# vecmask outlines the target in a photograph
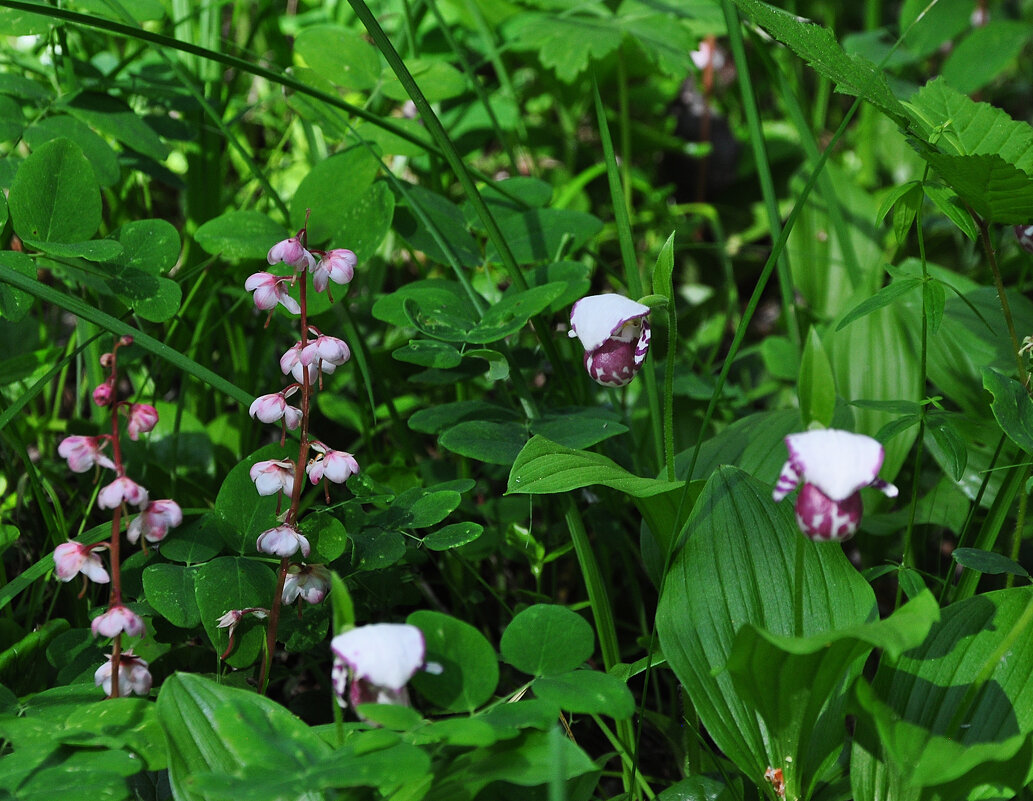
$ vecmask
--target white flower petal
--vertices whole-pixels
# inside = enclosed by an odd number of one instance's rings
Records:
[[[805,481],[814,485],[828,497],[837,502],[848,498],[860,489],[869,486],[876,478],[884,458],[884,450],[879,442],[867,436],[834,429],[808,431],[788,436],[785,441],[792,465]]]
[[[356,679],[364,679],[377,686],[400,691],[425,661],[425,645],[423,633],[417,627],[407,624],[392,624],[386,623],[361,626],[334,637],[330,645],[335,655],[349,665]]]
[[[594,351],[615,332],[628,321],[646,316],[650,311],[649,307],[623,296],[612,293],[585,297],[575,303],[571,313],[571,326],[574,333],[579,339],[587,352]]]

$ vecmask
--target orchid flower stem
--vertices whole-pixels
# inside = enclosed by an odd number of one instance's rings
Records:
[[[1012,343],[1012,349],[1016,360],[1019,379],[1025,388],[1029,390],[1029,375],[1023,357],[1019,354],[1020,346],[1002,277],[990,239],[989,228],[985,221],[973,213],[973,217],[977,224],[982,244],[994,279],[994,283],[1001,305],[1003,314]]]

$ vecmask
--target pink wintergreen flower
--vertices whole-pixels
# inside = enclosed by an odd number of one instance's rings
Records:
[[[287,605],[291,604],[299,597],[311,604],[318,604],[324,599],[330,588],[330,572],[324,565],[291,564],[288,568],[282,592],[282,602]]]
[[[59,580],[66,582],[71,581],[77,574],[81,573],[89,579],[97,583],[110,583],[110,578],[101,561],[100,557],[93,551],[92,547],[69,541],[61,544],[56,547],[53,555],[55,567],[55,574]]]
[[[290,348],[281,356],[280,363],[281,370],[284,375],[291,374],[297,383],[304,383],[304,374],[307,368],[309,385],[314,385],[319,375],[319,370],[316,364],[309,364],[305,365],[301,362],[300,355],[302,348],[302,343],[298,342]],[[335,368],[332,364],[325,372],[332,373]]]
[[[300,550],[303,556],[307,557],[310,552],[309,540],[292,527],[287,525],[281,525],[261,533],[255,545],[260,552],[282,557],[290,557]]]
[[[118,672],[119,696],[124,697],[133,694],[144,696],[149,694],[152,684],[152,678],[146,661],[134,655],[130,649],[120,654],[120,661]],[[95,684],[102,687],[105,693],[110,696],[112,688],[112,656],[95,671]]]
[[[264,496],[271,495],[282,492],[289,496],[293,494],[294,482],[294,461],[288,460],[266,460],[257,462],[249,471],[250,478],[254,481],[259,495]]]
[[[104,407],[110,404],[113,393],[113,387],[109,380],[97,386],[93,391],[92,398],[94,403],[100,407]]]
[[[327,288],[329,280],[341,285],[349,283],[354,278],[354,269],[357,263],[357,258],[352,251],[345,249],[334,249],[324,253],[312,271],[313,285],[317,292],[322,292]]]
[[[302,418],[302,411],[296,407],[288,405],[285,398],[297,390],[297,385],[293,385],[283,392],[262,395],[254,400],[249,409],[250,416],[265,423],[272,423],[283,419],[287,429],[294,430],[299,426]]]
[[[253,301],[257,309],[265,310],[272,309],[279,303],[293,314],[300,314],[301,308],[297,301],[289,295],[285,284],[291,282],[293,278],[276,276],[265,272],[261,272],[250,275],[245,283],[245,290],[254,292]]]
[[[646,317],[650,311],[649,307],[617,294],[605,294],[585,297],[575,303],[570,315],[571,329],[568,335],[579,339],[585,349],[584,364],[591,378],[604,386],[619,387],[626,385],[635,377],[646,357],[650,339],[650,327]]]
[[[148,502],[148,491],[127,477],[121,476],[100,490],[97,500],[98,507],[102,509],[115,509],[125,502],[140,508],[144,507]]]
[[[311,483],[316,484],[323,478],[333,483],[344,484],[350,476],[359,473],[359,466],[355,458],[349,453],[330,449],[321,442],[315,441],[311,445],[317,456],[309,460],[306,471]]]
[[[268,264],[273,265],[279,262],[283,262],[296,269],[312,271],[316,263],[315,257],[301,244],[299,237],[295,236],[277,243],[268,251],[267,258]]]
[[[69,436],[62,440],[58,448],[59,455],[67,460],[69,468],[76,473],[86,472],[96,464],[110,469],[116,469],[114,462],[106,456],[100,452],[101,445],[106,441],[106,437]]]
[[[435,674],[442,672],[441,665],[425,662],[425,639],[420,629],[412,625],[384,623],[357,627],[336,636],[331,643],[334,660],[332,671],[332,682],[339,705],[345,707],[349,701],[353,707],[366,703],[379,703],[408,705],[407,683],[417,671],[422,669]]]
[[[300,352],[299,359],[302,365],[307,365],[318,362],[320,370],[325,373],[332,373],[336,367],[345,364],[350,358],[350,350],[348,346],[343,340],[328,335],[320,335],[312,339],[308,343]]]
[[[898,491],[895,486],[876,477],[884,459],[883,445],[870,437],[836,429],[822,429],[789,435],[785,440],[789,455],[773,491],[774,501],[781,502],[802,480],[803,484],[795,505],[796,519],[801,531],[814,541],[844,541],[852,537],[859,527],[862,510],[861,488],[874,487],[889,497],[897,497]]]
[[[169,529],[179,526],[182,522],[182,512],[178,504],[174,500],[164,499],[151,502],[138,514],[128,526],[127,537],[129,542],[135,544],[142,535],[147,542],[154,543],[160,542],[167,536]]]
[[[137,441],[141,433],[148,433],[154,428],[158,421],[158,412],[153,406],[146,404],[139,404],[135,403],[130,406],[127,430],[131,440]]]
[[[142,636],[145,632],[145,626],[141,617],[124,605],[119,604],[111,607],[104,613],[93,619],[91,629],[94,636],[101,636],[111,638],[123,632],[132,637]]]

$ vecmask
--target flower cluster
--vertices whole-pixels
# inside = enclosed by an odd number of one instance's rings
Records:
[[[85,585],[87,581],[113,585],[107,610],[93,619],[91,629],[94,636],[114,639],[113,655],[96,671],[95,681],[109,695],[148,694],[152,685],[146,662],[121,649],[121,635],[135,638],[145,635],[144,619],[121,601],[120,573],[113,570],[115,582],[102,562],[98,551],[109,550],[113,564],[118,562],[122,519],[133,506],[138,512],[126,529],[127,540],[135,544],[142,537],[151,544],[157,544],[167,536],[169,529],[182,523],[182,511],[176,502],[170,499],[152,500],[147,490],[127,475],[122,461],[120,443],[119,414],[124,412],[127,419],[126,432],[133,441],[154,429],[158,421],[158,412],[152,405],[116,400],[118,348],[131,344],[132,337],[121,337],[110,353],[104,353],[99,362],[109,371],[105,380],[93,390],[92,397],[96,405],[112,409],[112,433],[95,436],[74,435],[64,438],[58,448],[58,454],[65,459],[71,472],[82,473],[103,468],[115,472],[115,478],[101,488],[97,495],[97,508],[114,511],[111,540],[91,545],[71,541],[58,545],[53,554],[55,574],[60,581],[68,582],[81,574]],[[110,444],[112,457],[103,452]]]
[[[645,360],[650,342],[649,307],[621,295],[605,294],[585,297],[575,303],[571,311],[569,336],[578,338],[585,349],[584,364],[591,378],[601,385],[612,387],[626,386],[635,376]]]
[[[793,434],[784,439],[790,456],[782,470],[773,492],[773,499],[778,503],[803,482],[795,506],[795,516],[801,531],[814,541],[844,541],[852,537],[859,527],[862,511],[861,489],[872,486],[892,498],[899,493],[895,486],[877,477],[884,458],[883,446],[871,437],[835,429],[822,429]]]

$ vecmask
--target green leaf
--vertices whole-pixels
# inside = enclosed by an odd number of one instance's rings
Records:
[[[566,673],[541,677],[535,680],[532,686],[536,696],[565,710],[577,714],[604,714],[618,720],[630,718],[635,713],[635,700],[624,682],[612,675],[590,670],[576,670]]]
[[[971,26],[972,4],[966,0],[942,0],[932,5],[922,0],[905,0],[900,9],[899,27],[902,32],[907,32],[904,41],[906,48],[919,57],[930,55],[944,44],[949,42]]]
[[[798,381],[798,393],[801,415],[805,428],[815,421],[826,428],[831,425],[836,400],[835,379],[827,356],[824,351],[820,338],[816,330],[812,327],[809,332],[802,356]]]
[[[967,465],[968,453],[966,442],[949,417],[938,414],[930,416],[927,429],[935,441],[949,472],[955,481],[960,481]]]
[[[1010,797],[1028,782],[1033,750],[1031,746],[1033,685],[1028,681],[1033,660],[1033,638],[1029,637],[1030,613],[1033,592],[1027,587],[982,594],[948,606],[923,643],[892,663],[882,662],[870,687],[862,680],[856,687],[858,721],[851,762],[852,787],[855,798],[910,798],[918,787],[936,788],[934,797],[956,799],[988,798],[987,785],[994,787],[993,797]]]
[[[981,573],[993,575],[1008,574],[1030,578],[1028,571],[1016,562],[1001,554],[974,548],[956,548],[951,553],[951,557],[961,566]]]
[[[365,146],[358,145],[317,163],[299,184],[291,200],[291,225],[298,230],[308,222],[308,239],[311,244],[318,245],[325,242],[348,221],[354,199],[361,196],[372,184],[381,165],[379,160]],[[341,247],[351,247],[341,243]]]
[[[405,308],[406,301],[415,301],[419,309],[426,309],[427,313],[455,319],[455,327],[471,329],[479,316],[470,299],[457,282],[443,279],[426,279],[409,282],[390,294],[379,298],[373,306],[372,313],[375,318],[396,327],[403,328],[412,325]]]
[[[930,198],[940,211],[971,241],[976,241],[978,234],[976,223],[955,192],[943,185],[924,181],[923,185],[926,196]]]
[[[531,209],[518,215],[511,215],[499,221],[499,226],[518,264],[528,264],[548,260],[555,261],[561,254],[575,252],[594,237],[603,227],[603,222],[592,214],[568,209]],[[485,257],[487,261],[497,262],[501,259],[493,245],[489,245]]]
[[[395,209],[395,199],[386,181],[377,181],[358,197],[350,201],[340,217],[340,226],[331,239],[331,243],[336,247],[346,247],[354,252],[360,264],[372,258],[391,227]]]
[[[935,336],[941,324],[946,303],[946,296],[944,285],[936,279],[931,279],[923,284],[923,300],[928,318],[929,336]]]
[[[538,676],[566,673],[582,666],[592,655],[595,645],[594,633],[590,624],[581,616],[562,606],[546,604],[536,604],[525,609],[515,616],[504,632],[500,642],[500,649],[503,659],[523,673]],[[562,649],[556,646],[562,642]]]
[[[506,493],[545,494],[564,492],[597,484],[607,486],[638,498],[643,498],[682,488],[683,482],[671,482],[636,476],[602,455],[561,446],[537,434],[523,448],[513,463]]]
[[[332,749],[312,730],[278,703],[252,692],[223,686],[197,675],[177,673],[164,682],[157,701],[158,715],[167,737],[169,758],[169,780],[176,798],[191,801],[207,799],[208,777],[223,778],[237,785],[237,793],[249,784],[250,774],[259,774],[264,781],[262,799],[298,797],[297,787],[305,785],[307,770],[318,771],[333,754]],[[274,770],[272,777],[264,771]]]
[[[1004,19],[992,19],[986,25],[972,29],[952,50],[942,68],[942,76],[953,88],[964,94],[971,94],[986,86],[1014,63],[1016,58],[1030,39],[1031,33],[1029,26],[1021,21]]]
[[[448,525],[424,537],[421,543],[429,549],[435,551],[443,551],[462,546],[479,538],[483,532],[484,528],[481,524],[469,522]]]
[[[842,698],[844,678],[858,675],[868,653],[875,647],[884,650],[884,657],[894,661],[904,652],[921,644],[941,612],[935,599],[927,590],[886,619],[804,637],[777,636],[750,624],[743,626],[736,635],[727,665],[735,687],[746,703],[754,708],[763,720],[769,741],[769,752],[792,756],[791,766],[803,767],[824,765],[839,754],[843,744],[829,735],[845,722],[845,709],[833,699]]]
[[[25,318],[32,306],[33,296],[0,280],[0,317],[13,323],[18,322]],[[16,251],[2,250],[0,254],[0,264],[30,279],[35,280],[37,275],[37,271],[34,260],[25,254]]]
[[[240,554],[255,553],[257,537],[265,531],[277,525],[276,516],[277,496],[259,496],[255,485],[249,474],[251,467],[257,462],[272,459],[291,459],[292,454],[277,445],[269,445],[257,451],[231,469],[223,481],[217,494],[213,512],[213,522],[221,534],[226,545]]]
[[[161,545],[161,553],[164,558],[189,565],[196,565],[208,561],[221,551],[223,541],[219,529],[224,525],[224,521],[217,519],[211,511],[195,518],[176,529],[173,536],[169,536]]]
[[[972,210],[986,221],[1001,224],[1020,224],[1024,221],[1033,218],[1033,178],[1006,161],[998,154],[958,156],[934,152],[926,146],[918,144],[919,152]]]
[[[137,152],[158,162],[163,162],[168,155],[169,149],[160,139],[153,129],[144,122],[144,117],[113,95],[85,92],[73,97],[67,107],[69,113],[87,124],[95,130],[112,137]]]
[[[348,542],[348,537],[343,523],[331,514],[325,513],[310,512],[303,517],[299,525],[299,530],[310,542],[311,552],[305,561],[315,564],[330,564],[345,552]]]
[[[488,641],[472,626],[455,618],[436,612],[421,610],[409,615],[406,622],[417,627],[423,632],[426,642],[426,660],[441,665],[443,671],[437,675],[425,672],[418,672],[410,682],[422,695],[446,712],[470,712],[488,700],[494,692],[499,680],[497,656]]]
[[[412,430],[428,434],[438,434],[457,423],[469,420],[517,421],[518,415],[513,411],[505,407],[479,400],[477,401],[460,401],[442,404],[421,409],[410,417],[408,423]]]
[[[594,62],[612,53],[620,46],[623,36],[622,32],[609,12],[602,13],[602,8],[597,6],[600,13],[591,17],[579,15],[562,16],[532,12],[524,12],[511,18],[506,27],[507,39],[514,48],[521,50],[536,50],[543,66],[554,70],[560,81],[570,84]]]
[[[219,557],[199,567],[194,579],[195,596],[202,623],[216,651],[221,654],[228,644],[227,630],[218,628],[216,621],[228,611],[252,608],[269,608],[276,586],[276,576],[270,565],[241,557]],[[265,640],[265,623],[248,614],[244,617],[234,633],[234,648],[225,661],[232,667],[243,668],[250,666],[258,657]]]
[[[77,145],[66,139],[61,138],[46,142],[20,164],[11,186],[8,201],[15,232],[23,239],[45,242],[78,242],[90,239],[98,230],[101,220],[101,196],[94,171]]]
[[[467,341],[472,344],[487,344],[495,342],[520,331],[527,323],[529,319],[545,310],[567,288],[561,283],[550,283],[521,291],[511,289],[504,293],[501,299],[487,310],[481,319],[467,334]]]
[[[923,280],[919,278],[900,278],[881,288],[876,294],[860,303],[843,316],[836,327],[836,331],[841,330],[856,320],[866,316],[879,309],[889,305],[898,298],[924,284]]]
[[[1028,453],[1033,453],[1033,401],[1019,382],[1003,375],[992,368],[983,369],[983,387],[993,395],[991,407],[994,416],[1003,432],[1017,445]]]
[[[674,232],[672,232],[661,249],[654,266],[652,274],[652,285],[655,292],[667,296],[673,285],[672,280],[674,265]]]
[[[809,797],[825,761],[824,746],[800,753],[796,744],[772,740],[758,719],[757,708],[742,697],[726,667],[738,632],[746,624],[784,638],[795,635],[795,566],[798,546],[803,548],[803,637],[813,637],[866,623],[875,617],[875,597],[869,585],[852,567],[838,546],[827,547],[801,539],[790,504],[773,504],[770,484],[763,484],[732,467],[721,467],[711,476],[688,521],[686,542],[675,558],[658,605],[657,626],[662,651],[696,707],[702,723],[720,750],[760,787],[767,767],[784,764],[785,756],[792,756],[795,769],[787,775],[787,797]],[[841,685],[833,695],[821,701],[828,704],[810,736],[810,743],[829,745],[842,742],[844,700]]]
[[[144,591],[148,602],[155,611],[173,625],[183,628],[193,628],[201,623],[201,617],[195,596],[195,579],[198,568],[172,564],[151,564],[144,569],[142,578]]]
[[[438,440],[440,445],[463,456],[491,464],[512,465],[517,458],[527,439],[525,427],[521,423],[478,420],[470,420],[453,426],[442,433]]]
[[[84,747],[124,750],[137,759],[143,759],[147,770],[163,770],[166,766],[165,740],[157,718],[157,706],[149,700],[141,698],[116,698],[100,704],[81,705],[68,719],[60,732],[51,732],[64,743]]]
[[[335,85],[357,90],[372,90],[379,80],[382,70],[378,51],[365,39],[357,33],[339,26],[324,24],[304,28],[298,35],[294,44],[294,52],[303,59],[310,68]]]
[[[202,249],[209,254],[232,260],[262,260],[264,265],[268,251],[273,245],[287,237],[285,229],[265,215],[255,211],[229,211],[199,226],[195,234],[195,239]]]
[[[481,263],[479,248],[469,232],[461,210],[447,198],[417,185],[406,185],[404,193],[405,205],[396,208],[394,230],[413,247],[426,253],[428,257],[441,264],[450,264],[452,260],[446,255],[424,224],[412,209],[417,205],[437,230],[454,258],[461,266],[472,267]]]
[[[562,446],[577,449],[587,448],[611,437],[627,432],[628,430],[617,413],[602,407],[558,409],[547,413],[531,424],[531,432]]]
[[[906,119],[906,111],[891,89],[884,74],[872,63],[858,56],[848,55],[841,48],[831,30],[798,18],[793,14],[755,0],[734,0],[743,13],[766,30],[776,39],[787,45],[822,75],[835,83],[838,91],[863,98],[899,124]]]
[[[391,356],[396,360],[421,366],[442,369],[450,369],[459,365],[462,361],[462,355],[453,345],[437,340],[410,340],[409,344],[393,351]]]
[[[60,114],[42,118],[26,129],[24,136],[31,149],[35,151],[46,142],[59,138],[66,138],[77,144],[93,168],[98,183],[103,187],[110,187],[119,180],[121,172],[116,154],[109,144],[84,123],[68,115]]]
[[[437,102],[458,96],[466,90],[466,80],[462,73],[445,61],[419,58],[406,60],[406,66],[429,102]],[[390,74],[385,76],[381,86],[383,93],[389,98],[400,101],[409,100],[409,95],[395,74]]]

